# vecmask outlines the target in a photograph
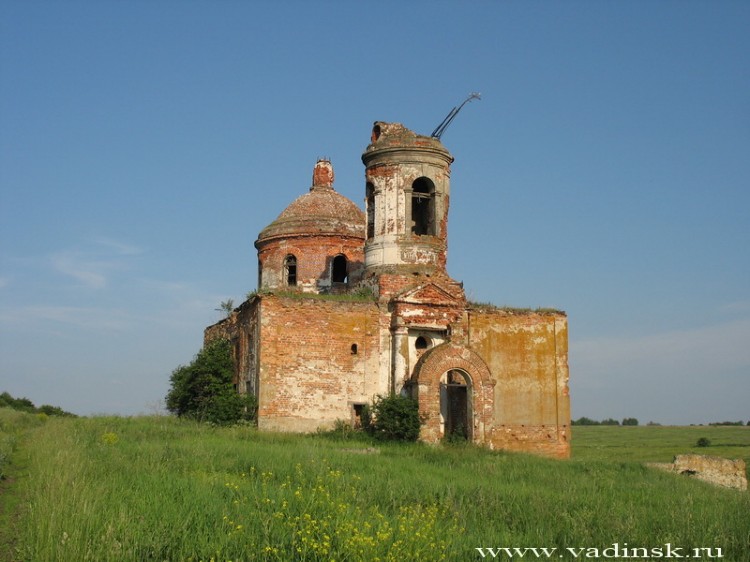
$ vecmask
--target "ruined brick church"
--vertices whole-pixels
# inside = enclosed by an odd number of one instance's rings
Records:
[[[570,424],[567,319],[563,312],[510,310],[468,303],[462,284],[448,276],[446,266],[451,155],[437,138],[418,135],[399,124],[376,122],[362,158],[365,168],[365,211],[335,190],[332,163],[320,159],[313,169],[312,188],[294,201],[258,235],[258,290],[226,318],[205,329],[205,341],[224,336],[234,344],[236,390],[257,395],[259,429],[306,432],[346,419],[356,426],[363,409],[377,394],[402,393],[417,399],[424,422],[419,438],[430,443],[457,435],[492,448],[532,452],[557,457],[569,456]]]

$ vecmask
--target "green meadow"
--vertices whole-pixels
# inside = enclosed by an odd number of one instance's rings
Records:
[[[365,439],[261,433],[250,427],[213,427],[168,417],[49,418],[0,409],[0,560],[43,561],[404,561],[518,559],[520,552],[497,549],[549,549],[524,552],[523,559],[590,560],[647,560],[677,556],[750,562],[750,494],[717,488],[691,479],[646,468],[643,462],[672,460],[674,454],[696,452],[750,460],[750,427],[573,427],[573,458],[560,461],[457,445],[443,447],[374,443]],[[711,440],[710,448],[694,447],[701,436]]]

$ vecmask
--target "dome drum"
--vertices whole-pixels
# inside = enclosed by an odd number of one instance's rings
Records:
[[[329,160],[318,160],[313,172],[313,184],[309,192],[297,198],[269,225],[261,231],[255,243],[259,262],[259,288],[273,290],[282,288],[315,292],[326,292],[346,286],[360,277],[363,266],[363,246],[365,238],[365,215],[352,201],[335,191],[333,187],[334,172]]]

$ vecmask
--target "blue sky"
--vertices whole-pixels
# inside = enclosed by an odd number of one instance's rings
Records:
[[[454,156],[449,234],[449,272],[464,283],[470,299],[522,307],[556,307],[569,313],[572,417],[624,418],[679,424],[750,418],[750,5],[746,2],[254,2],[28,2],[0,1],[0,390],[82,414],[111,413],[127,415],[156,411],[167,390],[170,372],[198,352],[204,326],[219,320],[218,303],[231,297],[238,304],[256,285],[255,239],[259,231],[308,188],[315,159],[326,155],[334,162],[337,190],[363,206],[364,170],[360,160],[374,120],[399,122],[426,135],[472,90],[484,97],[466,106],[441,139]]]

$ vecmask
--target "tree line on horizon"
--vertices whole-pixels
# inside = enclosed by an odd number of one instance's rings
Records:
[[[24,397],[20,398],[15,398],[7,392],[0,393],[0,408],[5,407],[24,412],[35,414],[44,414],[50,416],[77,417],[75,414],[65,411],[59,407],[45,404],[38,407],[29,399]]]
[[[587,426],[606,425],[639,426],[639,421],[635,418],[624,418],[621,422],[612,418],[610,418],[600,421],[589,418],[584,416],[570,422],[572,426]],[[745,422],[741,420],[737,421],[731,421],[713,422],[706,424],[710,426],[750,426],[750,421],[749,419],[745,425]],[[658,426],[662,424],[650,421],[645,425],[650,426]],[[692,425],[704,425],[702,424],[689,424]]]
[[[600,421],[583,416],[576,420],[571,420],[571,425],[612,425],[635,426],[639,426],[639,421],[635,418],[624,418],[621,422],[612,418],[610,418]],[[657,425],[652,422],[649,422],[649,425]]]

